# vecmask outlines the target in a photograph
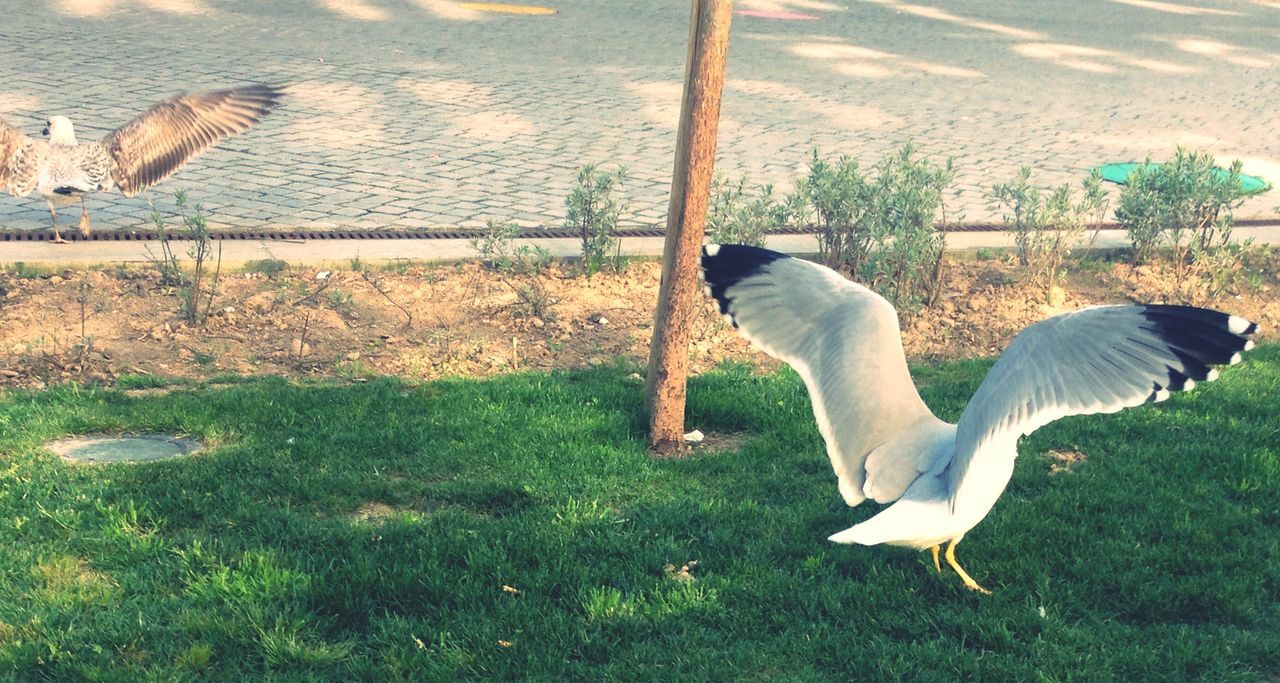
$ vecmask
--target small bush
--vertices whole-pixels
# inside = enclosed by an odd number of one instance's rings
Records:
[[[161,285],[179,288],[180,308],[182,316],[187,322],[194,325],[203,323],[210,314],[220,275],[221,259],[221,243],[217,242],[216,253],[212,233],[200,204],[190,205],[184,190],[175,193],[175,203],[186,237],[192,242],[186,253],[192,261],[192,275],[188,278],[183,272],[178,257],[171,244],[171,236],[163,216],[152,206],[152,221],[156,228],[161,253],[158,257],[147,249],[147,258],[158,269]]]
[[[33,267],[23,262],[17,262],[12,265],[10,269],[14,277],[18,279],[37,279],[47,274],[47,273],[38,267]]]
[[[732,183],[722,176],[717,176],[712,185],[708,211],[706,232],[712,242],[764,246],[768,233],[785,226],[792,213],[792,206],[796,200],[782,202],[775,198],[772,185],[757,186],[749,191],[747,187],[748,177],[744,176]]]
[[[1132,171],[1120,196],[1115,216],[1125,227],[1134,246],[1134,262],[1139,263],[1148,260],[1156,248],[1167,245],[1173,248],[1176,257],[1186,260],[1193,243],[1203,250],[1225,243],[1231,219],[1231,211],[1241,205],[1250,195],[1243,191],[1240,180],[1241,163],[1236,160],[1226,174],[1215,173],[1213,156],[1179,147],[1173,160],[1160,164],[1146,163]]]
[[[869,186],[855,159],[844,155],[833,163],[823,160],[815,148],[811,158],[808,175],[795,182],[795,197],[804,202],[806,209],[801,215],[814,217],[819,231],[819,259],[829,267],[858,273],[870,247],[870,236],[863,228],[863,216],[866,210]]]
[[[1224,236],[1224,243],[1214,247],[1202,248],[1194,242],[1190,251],[1190,263],[1183,281],[1178,282],[1178,297],[1185,302],[1198,304],[1211,301],[1256,277],[1256,272],[1249,272],[1245,265],[1246,260],[1256,249],[1251,239],[1240,243],[1226,243],[1230,236],[1229,227]]]
[[[1043,290],[1047,300],[1053,287],[1060,282],[1065,272],[1062,266],[1072,247],[1080,238],[1090,223],[1099,223],[1106,207],[1106,198],[1101,186],[1101,174],[1095,170],[1082,183],[1083,195],[1077,202],[1069,184],[1064,184],[1044,194],[1030,183],[1031,169],[1025,165],[1011,182],[993,185],[989,197],[995,207],[1004,210],[1003,222],[1014,233],[1016,250],[1020,264],[1026,269],[1033,284]]]
[[[1241,184],[1241,162],[1235,161],[1226,173],[1216,170],[1213,156],[1179,147],[1173,160],[1160,164],[1143,164],[1130,173],[1120,197],[1115,216],[1125,227],[1134,247],[1133,262],[1137,264],[1149,261],[1158,248],[1167,246],[1171,250],[1175,280],[1174,296],[1188,302],[1206,301],[1229,289],[1239,277],[1241,261],[1251,244],[1230,245],[1232,212],[1253,194],[1244,191]]]
[[[823,160],[815,149],[807,176],[796,182],[796,194],[804,199],[819,228],[820,259],[827,266],[848,271],[880,292],[900,310],[912,310],[935,299],[939,291],[944,240],[934,226],[944,208],[943,192],[955,176],[949,159],[941,167],[926,159],[916,159],[914,146],[909,143],[876,165],[876,179],[870,181],[861,171],[857,161],[846,156],[833,163]]]
[[[554,320],[556,316],[551,309],[552,302],[543,279],[539,277],[530,277],[524,282],[512,285],[516,298],[516,302],[514,306],[514,312],[517,317],[535,318],[546,321]]]
[[[619,168],[612,172],[599,171],[595,163],[581,167],[578,171],[576,185],[566,199],[565,227],[580,235],[582,242],[583,271],[589,274],[596,272],[612,264],[616,268],[620,262],[615,257],[617,241],[613,236],[625,207],[621,198],[617,197],[626,178],[626,168]]]
[[[196,672],[208,669],[213,662],[214,650],[212,646],[206,643],[193,643],[177,655],[174,662],[175,668],[190,672]]]
[[[413,263],[411,259],[405,258],[397,258],[385,262],[381,264],[380,269],[384,271],[403,275],[408,273]]]
[[[907,143],[895,154],[877,164],[878,178],[869,187],[869,202],[864,218],[873,246],[862,269],[862,277],[887,298],[900,310],[911,310],[934,302],[940,292],[944,236],[934,227],[944,208],[943,191],[955,178],[950,158],[941,167],[926,159],[915,159],[913,145]]]
[[[514,246],[514,240],[520,232],[519,226],[513,223],[502,223],[490,220],[483,235],[470,241],[471,245],[479,254],[485,265],[503,275],[502,282],[511,288],[516,297],[514,312],[518,317],[531,317],[551,321],[554,317],[543,276],[551,264],[551,255],[546,249],[535,245]]]
[[[514,245],[522,229],[514,222],[503,223],[489,219],[483,233],[469,242],[470,247],[474,249],[488,268],[506,273],[528,274],[544,271],[551,265],[551,255],[546,249],[535,245]]]
[[[216,257],[213,273],[209,273],[209,261],[215,259],[214,241],[201,205],[197,204],[189,207],[185,193],[179,192],[176,196],[176,203],[184,225],[193,243],[187,253],[193,264],[193,274],[189,285],[180,291],[183,301],[183,315],[189,323],[200,324],[209,316],[215,295],[220,274],[221,258],[221,242],[217,242]]]
[[[157,233],[157,239],[160,249],[160,255],[153,254],[149,246],[144,246],[147,260],[157,269],[159,284],[164,287],[177,287],[185,285],[187,281],[181,270],[178,256],[173,250],[167,224],[163,216],[152,202],[148,199],[151,209],[150,217]]]

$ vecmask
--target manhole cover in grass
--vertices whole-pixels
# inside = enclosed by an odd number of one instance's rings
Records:
[[[188,454],[199,450],[202,444],[194,440],[166,435],[122,435],[118,436],[92,435],[58,440],[45,445],[48,450],[69,460],[81,462],[100,463],[129,462],[146,462],[166,459]]]

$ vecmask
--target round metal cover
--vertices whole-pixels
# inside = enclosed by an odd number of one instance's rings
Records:
[[[156,461],[188,454],[198,450],[203,446],[199,442],[184,438],[158,434],[142,435],[93,435],[61,439],[45,445],[48,450],[68,460],[93,463],[124,463]]]

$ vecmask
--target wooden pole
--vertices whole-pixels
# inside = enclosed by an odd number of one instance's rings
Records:
[[[650,421],[650,447],[657,454],[677,453],[683,448],[684,420],[690,331],[696,305],[700,250],[703,239],[715,156],[717,131],[732,12],[732,0],[693,0],[690,39],[666,232],[661,283],[656,312],[645,395]]]

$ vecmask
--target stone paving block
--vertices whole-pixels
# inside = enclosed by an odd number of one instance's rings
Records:
[[[335,217],[350,218],[365,215],[368,211],[347,205],[331,207],[327,212]]]
[[[687,8],[672,4],[566,1],[553,21],[518,18],[483,23],[484,40],[467,39],[482,24],[448,20],[386,2],[388,20],[355,21],[327,8],[341,3],[259,3],[219,0],[208,14],[175,12],[164,2],[57,2],[10,0],[4,8],[20,21],[0,28],[0,39],[23,48],[0,53],[0,68],[10,76],[0,88],[0,116],[34,135],[47,113],[71,115],[83,139],[97,139],[173,91],[211,88],[264,79],[290,86],[283,107],[244,135],[224,141],[148,193],[159,206],[170,206],[176,189],[185,189],[220,219],[236,225],[310,223],[426,225],[477,224],[487,215],[556,225],[581,164],[629,167],[624,191],[635,221],[665,220],[687,39]],[[1028,163],[1042,186],[1078,182],[1098,162],[1167,157],[1179,143],[1246,160],[1247,169],[1280,182],[1280,122],[1269,110],[1280,97],[1280,61],[1274,49],[1276,12],[1264,3],[1201,1],[1231,10],[1210,22],[1143,4],[1084,0],[1043,11],[1032,6],[979,0],[950,7],[946,16],[885,12],[880,3],[810,3],[821,21],[805,25],[736,17],[716,160],[719,172],[788,191],[816,146],[827,157],[850,153],[868,167],[909,139],[932,159],[955,158],[957,196],[948,198],[948,211],[975,220],[995,220],[984,193]],[[151,211],[144,200],[101,194],[90,201],[99,229],[145,226]],[[1029,56],[995,25],[1036,32],[1042,44],[1092,48],[1103,71],[1083,69],[1069,59]],[[47,226],[48,216],[38,199],[0,199],[0,227]],[[113,59],[84,59],[83,45],[128,46],[127,70]],[[1168,36],[1189,36],[1227,46],[1215,53],[1186,51]],[[1248,202],[1238,215],[1273,215],[1280,200],[1265,197]],[[56,88],[44,76],[54,65],[61,75]],[[415,26],[409,32],[399,19],[411,10]],[[263,27],[288,26],[288,40]]]

